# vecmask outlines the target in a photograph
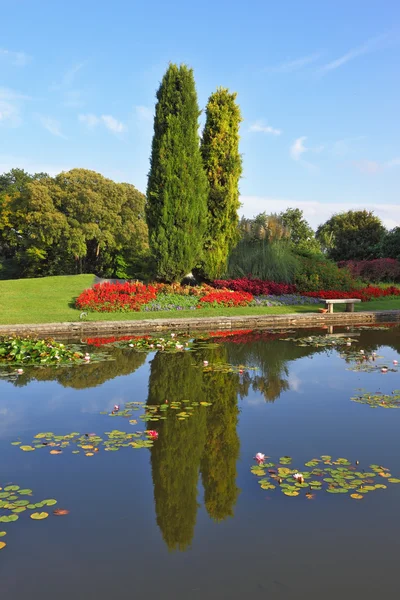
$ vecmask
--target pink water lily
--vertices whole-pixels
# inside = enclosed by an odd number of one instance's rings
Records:
[[[299,473],[295,473],[293,476],[295,480],[299,483],[304,483],[304,478],[303,474]]]
[[[387,373],[388,369],[387,367],[382,367],[381,370],[382,373]]]
[[[149,436],[152,440],[157,440],[159,435],[158,432],[154,430],[150,430],[147,432]]]
[[[115,406],[114,404],[114,409],[112,409],[116,412],[118,412],[120,408],[120,406],[116,404]]]
[[[23,374],[24,370],[22,368],[18,368],[20,369],[17,369],[17,373],[19,374]]]
[[[204,360],[203,363],[204,366],[208,366],[208,364],[209,364],[207,360]]]
[[[398,361],[397,360],[393,360],[393,364],[396,365],[398,365]]]
[[[262,463],[265,459],[265,454],[259,452],[255,455],[255,459],[258,463]]]

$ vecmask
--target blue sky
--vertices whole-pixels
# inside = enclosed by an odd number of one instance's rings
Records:
[[[0,1],[1,20],[0,53],[0,172],[15,166],[54,173],[75,167],[91,168],[119,181],[129,181],[145,192],[151,140],[155,93],[168,62],[185,62],[194,68],[200,105],[203,109],[211,92],[221,85],[237,92],[242,112],[241,145],[244,167],[241,191],[243,204],[241,212],[249,216],[262,211],[272,212],[299,205],[314,226],[337,211],[362,207],[374,209],[389,226],[400,225],[400,122],[399,118],[400,4],[397,0],[274,1],[254,0],[249,4],[235,0],[150,2],[71,0],[67,3],[34,0]]]

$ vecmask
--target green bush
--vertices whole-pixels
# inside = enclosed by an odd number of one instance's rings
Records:
[[[299,291],[311,291],[332,290],[349,291],[361,286],[360,282],[353,277],[348,269],[345,268],[339,269],[335,262],[318,257],[312,258],[298,257],[299,264],[299,268],[296,274],[295,282]]]
[[[289,248],[288,243],[280,241],[269,243],[263,240],[250,241],[242,240],[232,252],[229,258],[227,276],[234,279],[251,276],[255,278],[283,283],[294,283],[295,276],[299,269],[299,260]]]

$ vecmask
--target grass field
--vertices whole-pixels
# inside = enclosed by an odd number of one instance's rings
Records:
[[[11,324],[65,322],[79,321],[80,311],[73,307],[73,300],[79,295],[82,290],[91,286],[94,279],[94,275],[79,275],[75,276],[63,276],[42,278],[0,281],[0,324]],[[282,307],[265,307],[207,308],[196,311],[191,310],[171,312],[172,311],[153,312],[88,313],[85,321],[107,320],[111,321],[165,318],[176,318],[210,316],[223,316],[273,314],[304,313],[318,312],[318,306],[286,306]],[[356,304],[356,310],[391,310],[400,309],[400,297],[376,300],[371,302]],[[339,311],[345,309],[341,307],[334,310]]]

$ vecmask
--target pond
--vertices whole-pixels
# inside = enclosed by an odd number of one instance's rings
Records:
[[[12,600],[150,598],[221,600],[309,598],[395,598],[398,590],[398,570],[400,483],[400,391],[400,376],[394,361],[400,360],[400,327],[390,324],[376,327],[336,328],[331,336],[323,329],[280,333],[268,331],[240,332],[233,335],[217,332],[177,352],[131,349],[104,345],[114,360],[60,368],[27,368],[17,377],[0,380],[0,435],[2,503],[22,500],[21,489],[28,491],[27,500],[49,516],[40,522],[30,518],[29,510],[21,511],[16,522],[0,523],[0,542],[7,543],[0,553],[1,595]],[[88,352],[95,352],[102,342],[93,340]],[[114,430],[127,433],[120,444]],[[20,486],[20,491],[5,490],[11,483]],[[253,459],[258,452],[266,455],[264,462]],[[57,499],[57,505],[43,503],[43,499]],[[53,509],[69,511],[55,518]],[[21,446],[31,446],[35,451],[21,451]],[[11,514],[2,506],[0,515]],[[136,433],[151,429],[152,435]]]

